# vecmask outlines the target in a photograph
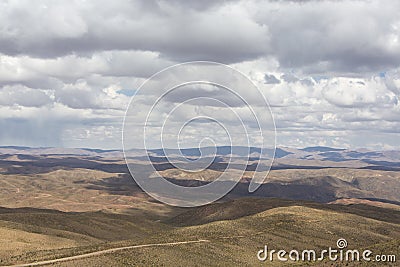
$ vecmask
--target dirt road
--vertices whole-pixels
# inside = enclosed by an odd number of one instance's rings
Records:
[[[20,267],[35,266],[39,266],[62,262],[80,259],[111,253],[119,251],[132,249],[139,248],[150,247],[165,246],[169,246],[185,244],[196,243],[211,242],[208,240],[201,239],[201,240],[182,241],[178,242],[162,243],[146,244],[129,246],[114,248],[87,253],[79,255],[60,258],[51,260],[41,261],[30,263],[5,266],[2,267]]]

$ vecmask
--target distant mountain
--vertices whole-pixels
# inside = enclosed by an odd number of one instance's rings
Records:
[[[300,150],[308,152],[320,152],[337,151],[342,151],[347,149],[337,148],[336,148],[321,146],[314,146],[312,147],[308,147],[301,149]]]
[[[9,149],[22,150],[26,150],[31,149],[31,147],[19,146],[0,146],[0,149]]]
[[[379,151],[336,149],[332,151],[325,151],[332,148],[323,147],[308,149],[283,148],[276,148],[276,157],[272,163],[270,176],[262,186],[250,196],[274,197],[323,202],[331,202],[341,198],[374,199],[400,202],[400,197],[398,191],[400,180],[400,166],[399,153],[395,151]],[[222,146],[217,148],[211,147],[176,149],[152,149],[147,151],[138,149],[127,150],[129,162],[137,170],[147,170],[144,166],[150,160],[156,170],[172,182],[180,185],[195,186],[208,183],[217,177],[216,173],[224,172],[228,167],[234,174],[246,170],[240,183],[230,192],[229,196],[234,197],[249,196],[247,183],[251,181],[253,171],[267,171],[271,162],[269,157],[259,161],[262,148],[240,146],[236,147]],[[113,177],[101,183],[102,188],[108,188],[114,192],[123,192],[132,181],[121,150],[111,150],[76,148],[38,148],[0,147],[0,175],[10,175],[10,179],[16,175],[24,176],[51,173],[60,170],[84,169],[105,172],[113,176],[117,174],[126,174],[126,180],[119,180],[116,184]],[[183,169],[189,169],[192,163],[181,162],[180,153],[194,161],[193,166],[198,167],[195,158],[201,155],[202,159],[206,158],[207,168],[204,173],[198,173],[184,172],[176,163],[188,164]],[[266,148],[267,156],[272,157],[274,150]],[[25,184],[29,187],[21,192],[29,192],[30,181]],[[227,179],[221,183],[232,182]],[[172,156],[167,159],[165,153]],[[17,190],[13,186],[10,190]],[[48,179],[43,181],[48,184]]]
[[[293,154],[293,153],[280,148],[276,148],[275,155],[276,158],[282,158],[288,155]]]
[[[253,156],[251,157],[256,157],[260,155],[263,149],[256,147],[234,146],[235,147],[225,146],[220,146],[215,149],[215,147],[190,148],[176,149],[154,149],[147,151],[149,152],[154,154],[154,155],[163,157],[167,155],[181,155],[188,157],[194,157],[207,156],[214,155],[214,153],[218,156],[226,156],[230,155],[242,157]],[[281,158],[293,153],[280,148],[276,148],[275,153],[275,158]],[[272,157],[273,153],[273,149],[264,148],[262,152],[268,156],[268,157]]]
[[[122,151],[118,150],[105,150],[101,149],[79,148],[68,148],[46,147],[38,147],[38,148],[19,146],[0,146],[0,154],[12,154],[17,155],[15,154],[34,155],[69,155],[92,156],[110,156],[114,154],[122,157]]]
[[[342,163],[358,161],[367,164],[380,165],[384,167],[393,167],[393,162],[400,162],[400,151],[393,150],[389,151],[371,151],[364,149],[350,149],[336,148],[321,146],[314,146],[300,149],[283,147],[276,147],[275,152],[275,159],[296,160],[300,160],[304,163],[313,161]],[[249,157],[252,160],[257,160],[260,156],[262,149],[258,147],[234,146],[220,146],[216,147],[188,148],[177,149],[175,148],[155,149],[146,150],[142,149],[133,149],[125,150],[127,157],[146,157],[149,155],[154,158],[159,157],[163,158],[167,155],[173,158],[176,158],[181,155],[191,158],[201,157],[214,157],[214,155],[220,158],[226,158],[231,156],[235,158],[245,158]],[[3,159],[7,155],[32,155],[36,156],[43,155],[60,155],[106,157],[123,158],[123,151],[118,149],[71,148],[59,148],[49,147],[33,148],[22,146],[0,146],[0,153]],[[270,159],[273,156],[274,150],[269,148],[263,148],[263,155]]]

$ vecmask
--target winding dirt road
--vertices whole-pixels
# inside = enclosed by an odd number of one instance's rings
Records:
[[[87,253],[79,255],[60,258],[51,260],[41,261],[30,263],[5,266],[2,267],[20,267],[35,266],[39,266],[62,262],[80,259],[111,253],[119,251],[132,249],[139,248],[150,247],[165,246],[169,246],[185,244],[197,243],[210,242],[209,240],[201,239],[200,240],[182,241],[179,242],[161,243],[148,244],[138,245],[129,246],[114,248]]]

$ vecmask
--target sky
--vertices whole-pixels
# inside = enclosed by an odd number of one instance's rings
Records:
[[[126,1],[43,1],[0,1],[0,145],[112,148],[120,150],[124,115],[132,96],[140,95],[144,99],[151,99],[152,92],[137,89],[153,74],[169,66],[190,61],[211,61],[226,64],[245,74],[259,89],[270,104],[277,131],[277,146],[301,147],[321,145],[347,148],[400,149],[400,15],[400,1],[323,1],[220,1],[148,0]],[[201,130],[188,128],[187,136],[205,138],[204,130],[209,126],[201,126]],[[234,125],[222,110],[215,114],[225,125]],[[168,97],[168,103],[180,104],[183,100],[181,93]],[[138,112],[154,103],[142,100],[141,105],[130,107]],[[197,89],[211,97],[222,92],[208,88]],[[167,110],[159,109],[154,120],[164,121]],[[190,113],[187,108],[174,115],[172,122]],[[206,102],[196,105],[212,111],[216,103]],[[186,89],[185,94],[196,96],[195,90]],[[232,140],[239,140],[241,136],[232,133]]]

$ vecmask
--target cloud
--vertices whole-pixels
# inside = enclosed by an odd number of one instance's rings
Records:
[[[0,2],[0,125],[2,129],[0,143],[41,144],[40,135],[44,144],[79,146],[87,144],[94,146],[120,147],[121,122],[130,97],[134,95],[141,98],[134,111],[141,113],[152,105],[151,101],[166,80],[160,79],[143,92],[137,90],[148,77],[167,67],[189,60],[210,60],[229,64],[246,74],[262,91],[272,107],[282,144],[301,146],[314,143],[339,146],[349,146],[382,143],[387,133],[390,147],[397,146],[392,135],[400,130],[400,80],[399,76],[400,54],[400,4],[395,1],[218,1],[149,0],[123,1],[35,1],[20,0]],[[251,117],[237,98],[222,91],[197,86],[168,95],[154,116],[155,121],[162,122],[171,107],[195,96],[208,96],[216,98],[237,109],[251,126]],[[208,101],[203,101],[184,106],[171,118],[175,123],[201,111],[233,126],[236,118],[214,102]],[[256,109],[260,108],[261,98],[237,80],[238,91]],[[202,78],[226,83],[232,80],[214,70],[199,74]],[[361,141],[355,137],[360,133],[370,132]],[[188,79],[192,77],[189,71],[182,76]]]
[[[28,107],[38,107],[53,103],[52,97],[45,91],[32,89],[24,86],[20,86],[16,85],[17,86],[6,86],[0,89],[0,105],[6,106],[10,106],[17,105]]]
[[[85,81],[80,81],[75,84],[68,84],[59,90],[55,91],[55,98],[56,102],[61,103],[71,108],[78,109],[114,109],[125,110],[129,99],[126,95],[121,94],[117,93],[121,90],[121,88],[113,86],[108,87],[101,90],[90,87]]]
[[[389,72],[384,74],[384,81],[387,88],[394,93],[399,96],[400,94],[400,71],[398,70],[393,70]]]
[[[71,1],[60,4],[50,1],[42,1],[33,3],[27,1],[3,3],[0,22],[0,40],[2,44],[0,52],[7,55],[27,55],[46,58],[64,56],[70,54],[92,54],[97,51],[120,50],[137,50],[158,52],[165,58],[176,60],[212,60],[231,63],[260,56],[264,53],[264,45],[268,44],[268,29],[255,23],[239,5],[232,5],[225,9],[219,4],[211,9],[186,9],[182,1],[176,1],[176,5],[171,5],[167,2],[159,2],[156,9],[150,9],[140,1],[112,3],[107,1],[85,2]]]
[[[387,90],[384,84],[380,79],[374,78],[367,80],[361,81],[357,79],[340,77],[342,78],[336,78],[329,80],[323,89],[322,94],[328,102],[339,107],[352,108],[362,107],[374,105],[377,106],[391,106],[396,103],[397,100],[391,92]]]
[[[400,59],[400,43],[399,39],[400,31],[400,18],[396,15],[400,9],[400,4],[392,1],[302,1],[302,3],[294,3],[287,1],[258,1],[251,5],[255,21],[260,24],[268,27],[271,38],[271,53],[277,57],[282,67],[289,68],[302,68],[302,72],[315,73],[333,72],[348,73],[373,72],[398,66]]]
[[[91,109],[74,109],[59,103],[55,103],[51,106],[32,107],[14,106],[0,106],[0,125],[2,129],[0,132],[0,145],[46,146],[73,147],[96,147],[117,148],[121,148],[121,128],[124,111],[117,110]],[[82,131],[86,132],[86,137],[82,135]],[[111,138],[109,132],[113,133]]]
[[[63,146],[63,142],[61,136],[62,130],[63,126],[59,123],[52,122],[48,121],[35,120],[16,118],[10,118],[4,119],[0,118],[0,125],[1,129],[3,129],[0,133],[0,145],[17,145],[38,147],[49,146]]]
[[[303,72],[314,73],[334,72],[357,73],[368,71],[378,71],[398,66],[400,60],[399,49],[400,21],[397,15],[400,8],[400,4],[392,1],[219,1],[209,1],[198,3],[177,0],[173,1],[135,1],[112,3],[105,1],[68,1],[61,4],[50,1],[30,1],[8,2],[2,4],[0,22],[0,52],[10,56],[23,55],[45,58],[55,58],[73,54],[89,56],[100,51],[150,51],[158,54],[162,58],[174,61],[209,60],[232,63],[264,57],[276,57],[283,68],[302,68]]]
[[[272,74],[265,74],[264,77],[265,83],[268,84],[279,84],[280,82],[281,81]]]

